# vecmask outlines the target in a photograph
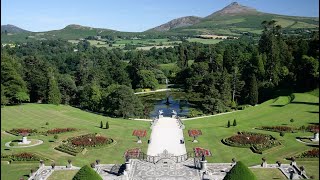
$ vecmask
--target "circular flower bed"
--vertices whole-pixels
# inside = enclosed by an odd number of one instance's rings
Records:
[[[90,135],[86,135],[75,137],[70,139],[71,144],[78,147],[93,147],[100,146],[112,143],[113,141],[112,139],[101,136],[97,136],[93,134],[88,134]]]
[[[74,137],[67,139],[67,142],[64,143],[57,147],[55,147],[55,149],[69,154],[75,156],[79,153],[83,151],[84,148],[93,148],[107,145],[112,143],[113,141],[113,139],[101,136],[98,136],[94,134],[89,134],[85,135]]]
[[[280,142],[270,135],[262,134],[258,133],[246,132],[239,132],[238,134],[222,140],[223,143],[230,146],[241,147],[251,148],[253,152],[257,153],[262,154],[262,151],[281,144]]]

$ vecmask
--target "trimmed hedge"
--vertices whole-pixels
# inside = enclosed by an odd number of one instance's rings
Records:
[[[239,160],[227,174],[224,178],[223,180],[257,180],[257,178],[250,169],[246,166],[240,161]]]
[[[72,180],[102,180],[101,176],[95,171],[87,165],[86,165],[82,167],[76,174],[73,178]]]

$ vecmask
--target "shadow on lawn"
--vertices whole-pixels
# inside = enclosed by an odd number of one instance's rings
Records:
[[[308,111],[306,112],[318,114],[320,112],[318,111]]]
[[[271,105],[269,106],[276,107],[283,107],[287,105],[288,104],[284,105]]]
[[[295,104],[300,104],[313,105],[319,105],[319,103],[309,102],[297,102],[295,101],[290,103]]]
[[[309,144],[306,146],[313,147],[318,147],[319,149],[319,144]]]

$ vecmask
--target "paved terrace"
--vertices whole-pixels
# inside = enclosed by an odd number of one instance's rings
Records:
[[[156,156],[162,153],[166,150],[171,154],[175,156],[183,155],[187,153],[186,152],[185,143],[181,144],[179,140],[184,140],[183,134],[183,130],[180,127],[180,125],[177,119],[169,117],[162,117],[157,120],[153,123],[152,131],[148,148],[147,155],[154,156]]]

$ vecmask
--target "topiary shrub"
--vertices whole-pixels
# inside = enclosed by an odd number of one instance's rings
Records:
[[[54,139],[58,139],[58,135],[54,135]]]
[[[109,124],[107,120],[105,129],[109,129]]]
[[[257,177],[253,174],[251,170],[240,161],[238,161],[234,167],[230,170],[224,178],[223,180],[257,180]]]
[[[237,126],[236,118],[235,120],[234,118],[233,125],[233,126]]]
[[[82,167],[76,174],[73,178],[72,180],[102,180],[101,176],[95,171],[87,165],[86,165]]]
[[[283,137],[285,134],[282,130],[280,133],[280,137],[281,135]]]

